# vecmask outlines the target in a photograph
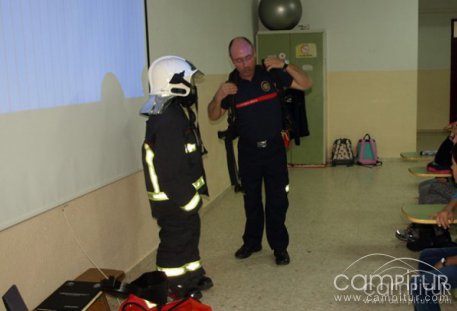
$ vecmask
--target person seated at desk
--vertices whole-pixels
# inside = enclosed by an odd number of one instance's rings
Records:
[[[450,298],[450,289],[457,288],[457,247],[450,247],[448,248],[432,248],[426,249],[421,252],[419,264],[418,268],[420,273],[412,278],[410,289],[410,294],[416,311],[431,311],[440,310],[439,300],[439,296]],[[455,194],[444,208],[433,217],[437,220],[437,225],[447,230],[454,219],[454,213],[457,208],[457,194]],[[457,144],[452,147],[452,174],[457,177]]]
[[[424,181],[419,184],[419,204],[447,204],[453,195],[457,193],[457,189],[454,178],[436,178]],[[448,127],[451,132],[441,144],[434,158],[434,161],[428,164],[428,168],[439,170],[451,170],[452,160],[452,156],[451,154],[453,146],[457,141],[457,122],[453,122]]]
[[[440,177],[427,180],[420,183],[418,188],[419,192],[419,197],[418,204],[447,204],[456,193],[457,195],[457,186],[453,177],[446,178]],[[454,122],[448,125],[448,128],[451,132],[441,144],[434,158],[434,161],[428,164],[428,167],[433,167],[437,170],[451,170],[452,160],[451,152],[453,147],[457,141],[457,122]],[[399,240],[406,241],[411,233],[411,224],[405,230],[397,229],[395,235]]]
[[[450,133],[444,140],[440,145],[435,156],[433,161],[427,164],[427,171],[434,172],[441,172],[450,173],[451,169],[451,150],[453,145],[457,143],[457,121],[449,124],[446,128]]]

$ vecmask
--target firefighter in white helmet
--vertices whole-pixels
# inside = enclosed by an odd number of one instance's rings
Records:
[[[201,290],[205,290],[213,286],[212,280],[206,276],[199,255],[200,221],[198,211],[202,204],[201,194],[208,195],[202,159],[205,150],[201,142],[195,115],[191,106],[197,103],[197,91],[194,81],[197,76],[204,75],[185,59],[175,56],[164,56],[154,61],[149,68],[150,99],[141,109],[141,114],[148,116],[145,139],[142,151],[142,155],[145,179],[152,214],[160,227],[160,242],[156,257],[157,270],[165,272],[168,278],[171,295],[179,298],[190,296],[198,299],[202,297]]]

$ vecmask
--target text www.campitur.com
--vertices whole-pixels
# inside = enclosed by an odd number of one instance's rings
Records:
[[[413,302],[413,300],[410,296],[406,294],[400,295],[370,295],[366,296],[353,294],[345,294],[347,295],[341,294],[343,295],[334,295],[334,300],[337,302],[341,302],[345,303],[352,302],[362,302],[366,304],[409,304]]]
[[[362,301],[362,295],[349,295],[345,294],[347,295],[334,295],[334,300],[337,302],[358,302]]]
[[[407,294],[389,295],[370,295],[368,296],[352,294],[342,294],[340,295],[334,295],[334,300],[337,302],[341,302],[345,303],[352,302],[362,302],[366,304],[410,304],[416,301],[414,298]],[[435,297],[427,296],[422,300],[429,301],[434,301],[442,304],[445,303],[449,304],[452,300],[449,295],[443,295]]]

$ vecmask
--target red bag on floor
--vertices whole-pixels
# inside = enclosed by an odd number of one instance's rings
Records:
[[[186,298],[188,299],[179,300],[168,303],[162,307],[161,311],[212,311],[211,307],[203,304],[196,300],[191,298]],[[156,305],[149,302],[132,294],[130,294],[127,298],[121,305],[119,308],[119,311],[158,311]]]

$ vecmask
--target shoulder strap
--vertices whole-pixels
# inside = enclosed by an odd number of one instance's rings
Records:
[[[230,125],[234,125],[235,119],[235,99],[234,95],[230,95],[229,101],[230,105],[228,109],[228,116],[227,120],[229,124]],[[228,81],[229,82],[236,84],[237,84],[238,80],[238,77],[235,69],[229,74]]]

